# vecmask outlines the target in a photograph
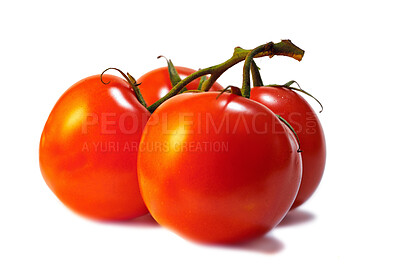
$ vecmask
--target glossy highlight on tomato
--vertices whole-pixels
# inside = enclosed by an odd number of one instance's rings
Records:
[[[188,93],[175,96],[161,105],[151,116],[144,130],[140,144],[141,148],[138,157],[138,170],[139,184],[144,201],[154,219],[160,224],[191,240],[209,243],[228,243],[244,241],[264,234],[277,225],[290,209],[299,188],[302,168],[300,155],[297,151],[298,144],[292,132],[266,107],[249,99],[229,93],[209,92],[205,93]]]
[[[306,202],[316,190],[322,178],[325,166],[326,158],[326,146],[324,134],[322,127],[317,115],[305,99],[297,93],[288,88],[271,86],[264,87],[255,87],[251,89],[251,94],[250,98],[266,106],[275,113],[281,116],[291,124],[298,136],[300,141],[302,152],[303,170],[302,179],[299,192],[293,205],[292,210]]]
[[[164,96],[172,89],[172,85],[169,76],[168,67],[160,67],[162,68],[155,69],[145,74],[138,79],[137,82],[142,95],[148,105],[152,104]],[[196,71],[185,67],[177,66],[175,67],[181,79],[183,79]],[[197,78],[185,86],[189,90],[197,90],[200,82],[200,78]],[[219,83],[213,83],[212,90],[219,91],[224,89]]]
[[[84,79],[71,86],[60,98],[51,112],[45,125],[40,142],[39,154],[40,168],[45,181],[57,197],[67,206],[74,211],[82,215],[99,220],[126,220],[148,213],[140,194],[137,179],[137,149],[144,126],[150,116],[149,112],[138,102],[128,83],[121,78],[111,75],[103,75],[103,80],[109,84],[102,84],[99,74]]]

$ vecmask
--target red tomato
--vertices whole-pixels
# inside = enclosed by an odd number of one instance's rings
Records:
[[[254,101],[235,95],[226,93],[219,96],[218,91],[195,94],[188,93],[176,96],[162,104],[151,116],[146,126],[141,140],[138,161],[138,174],[141,193],[148,209],[157,222],[190,239],[201,242],[222,243],[238,242],[262,235],[278,224],[291,207],[300,185],[301,169],[301,157],[297,151],[298,145],[294,136],[268,108]]]
[[[41,137],[39,155],[41,171],[45,181],[58,198],[67,206],[79,214],[101,220],[125,220],[148,213],[140,194],[137,179],[137,149],[144,126],[150,116],[149,112],[138,102],[128,83],[119,77],[105,74],[102,79],[110,84],[102,84],[99,74],[82,80],[73,85],[63,94],[54,107],[46,123]]]
[[[167,94],[172,88],[170,79],[168,69],[167,67],[163,67],[151,71],[145,74],[138,79],[137,82],[142,95],[148,105],[152,104]],[[175,67],[182,80],[196,71],[189,68],[183,67]],[[189,90],[197,90],[200,81],[200,77],[187,85],[186,88]],[[213,83],[212,90],[217,91],[225,89],[217,83]]]
[[[324,170],[326,158],[326,148],[323,130],[319,120],[312,108],[303,97],[291,90],[281,87],[256,87],[251,90],[251,99],[263,104],[272,110],[276,114],[280,115],[291,124],[299,138],[302,151],[303,173],[299,192],[293,205],[292,210],[305,202],[314,192],[320,183]]]

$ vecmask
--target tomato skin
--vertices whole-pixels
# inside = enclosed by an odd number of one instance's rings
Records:
[[[103,80],[111,83],[104,85],[100,79],[100,75],[95,75],[84,79],[71,86],[61,97],[53,108],[45,125],[41,138],[39,152],[40,167],[44,180],[57,197],[68,207],[79,214],[98,220],[126,220],[148,213],[140,194],[137,179],[137,152],[134,148],[134,143],[139,144],[143,128],[150,114],[137,100],[128,83],[121,78],[111,75],[103,75]]]
[[[226,93],[219,96],[219,91],[196,94],[187,93],[179,95],[162,104],[152,115],[146,126],[141,140],[138,161],[138,170],[139,184],[144,201],[154,219],[160,224],[191,240],[209,243],[230,243],[242,241],[263,235],[277,225],[286,214],[291,206],[297,193],[300,184],[301,168],[301,157],[297,151],[298,145],[292,133],[276,117],[269,109],[249,99]],[[207,149],[206,142],[212,144]],[[225,144],[225,149],[220,149]]]
[[[172,88],[172,87],[167,67],[160,67],[162,68],[155,69],[145,74],[138,79],[137,82],[142,95],[148,105],[152,104],[167,94]],[[176,65],[176,69],[181,79],[183,79],[196,71],[189,68],[177,66]],[[197,90],[201,78],[198,78],[189,83],[186,87],[189,90]],[[225,89],[217,83],[212,84],[212,90],[218,91]]]
[[[315,112],[305,99],[295,92],[289,89],[281,87],[255,87],[251,89],[251,94],[250,98],[266,106],[289,122],[296,132],[299,138],[302,151],[303,171],[302,179],[299,192],[293,205],[292,209],[296,208],[308,200],[316,190],[322,178],[325,166],[326,158],[326,146],[324,134],[322,126]]]

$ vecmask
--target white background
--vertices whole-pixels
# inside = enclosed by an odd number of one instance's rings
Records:
[[[335,1],[331,4],[324,1],[166,1],[39,1],[2,1],[0,5],[0,107],[1,111],[0,166],[0,266],[353,266],[367,263],[384,266],[399,266],[398,251],[400,221],[396,215],[399,210],[399,134],[398,130],[399,100],[399,18],[397,1]],[[261,239],[243,245],[227,247],[198,245],[187,241],[158,226],[148,216],[128,223],[107,224],[95,222],[77,216],[62,205],[42,180],[38,162],[38,148],[41,131],[52,107],[64,91],[76,81],[114,65],[138,77],[151,69],[165,65],[165,61],[155,59],[161,54],[173,59],[175,65],[199,68],[217,64],[229,58],[235,46],[252,48],[269,41],[277,42],[287,37],[306,51],[303,62],[281,57],[258,60],[265,83],[282,83],[294,79],[323,102],[326,111],[319,115],[326,134],[328,154],[326,171],[317,193],[278,227]],[[241,65],[222,75],[219,81],[224,86],[241,84]],[[310,100],[316,110],[318,105]]]

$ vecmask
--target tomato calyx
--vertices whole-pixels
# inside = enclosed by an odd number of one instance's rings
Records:
[[[167,62],[167,66],[170,79],[172,87],[173,87],[179,83],[182,79],[181,79],[177,70],[172,62],[172,60],[170,59],[168,59],[164,56],[161,55],[156,58],[164,58]],[[205,75],[203,76],[201,76],[200,79],[199,84],[196,90],[189,90],[185,87],[183,87],[183,88],[179,93],[189,92],[193,92],[198,93],[196,92],[201,92],[201,90],[203,83],[207,80],[207,76]]]
[[[288,89],[295,91],[297,91],[307,95],[312,98],[320,105],[321,109],[319,112],[320,114],[323,110],[323,106],[321,102],[315,97],[311,94],[304,90],[300,87],[299,83],[294,80],[292,80],[282,85],[274,84],[266,85],[264,86],[271,87],[280,87]],[[292,84],[296,84],[298,88],[292,86]]]
[[[223,90],[220,93],[217,97],[216,99],[218,99],[223,93],[228,92],[229,92],[236,95],[241,96],[242,96],[242,94],[240,88],[239,88],[235,86],[230,85],[228,86]]]
[[[164,56],[161,55],[156,58],[164,58],[167,62],[167,66],[170,79],[172,87],[173,87],[179,83],[182,79],[181,79],[177,70],[172,62],[172,60],[170,59],[168,59]],[[190,92],[194,92],[196,93],[201,92],[202,87],[203,83],[207,80],[208,77],[205,75],[203,76],[201,76],[200,79],[199,84],[196,90],[188,90],[186,87],[182,87],[184,88],[178,93]]]
[[[161,55],[156,58],[158,59],[163,58],[165,59],[167,63],[169,76],[171,83],[172,87],[173,87],[181,81],[181,79],[171,59],[167,59],[165,56]],[[185,87],[183,87],[182,92],[189,90]]]
[[[285,124],[291,131],[295,136],[298,144],[298,147],[297,152],[299,153],[304,152],[301,150],[300,141],[300,140],[296,132],[292,126],[291,126],[289,122],[288,122],[281,116],[277,114],[275,114],[277,118]]]
[[[207,79],[207,76],[202,76],[200,79],[199,84],[197,90],[200,91],[201,91],[202,87],[204,83]]]
[[[136,96],[136,97],[141,104],[146,108],[147,108],[147,105],[138,87],[141,84],[138,84],[134,78],[127,72],[126,75],[124,72],[117,68],[116,68],[111,67],[106,69],[101,73],[100,78],[102,83],[104,84],[108,84],[110,82],[104,82],[103,77],[104,73],[110,70],[115,70],[119,72],[130,85],[132,88],[132,90]]]

